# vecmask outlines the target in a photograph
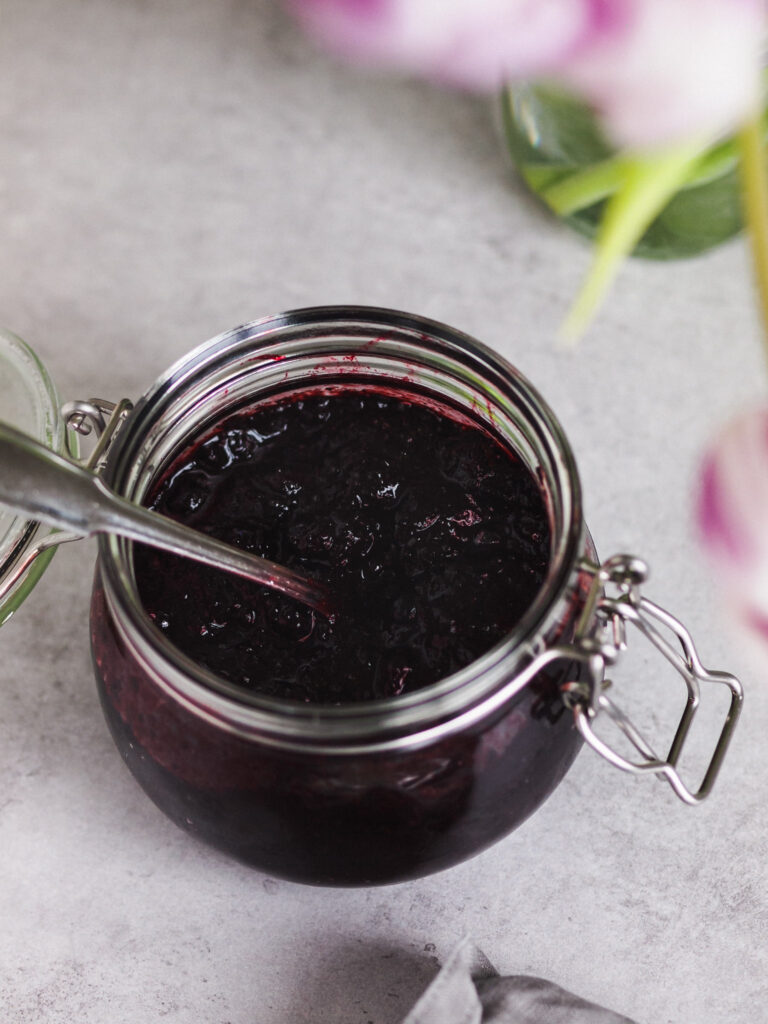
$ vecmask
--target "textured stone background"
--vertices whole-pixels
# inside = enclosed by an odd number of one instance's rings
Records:
[[[491,110],[486,102],[347,70],[312,50],[269,0],[5,0],[0,38],[0,320],[36,347],[66,397],[138,395],[178,356],[223,329],[283,308],[347,301],[404,308],[444,320],[498,348],[532,379],[553,405],[573,442],[583,477],[589,523],[602,554],[629,548],[654,566],[653,596],[682,616],[699,639],[705,662],[746,676],[748,708],[719,785],[706,807],[687,810],[660,783],[623,777],[586,751],[548,804],[521,830],[471,862],[426,880],[369,892],[318,890],[270,880],[198,846],[169,824],[138,790],[111,745],[90,679],[86,620],[93,548],[62,549],[38,590],[3,630],[0,681],[0,1014],[4,1022],[263,1024],[396,1024],[461,934],[469,933],[502,972],[537,973],[648,1024],[753,1024],[768,1003],[767,692],[726,625],[696,548],[689,516],[697,453],[726,413],[759,397],[764,377],[744,246],[737,242],[707,258],[671,265],[627,265],[597,323],[576,353],[557,352],[554,335],[589,261],[585,245],[542,214],[521,192],[500,151]],[[654,724],[663,682],[656,661],[642,649],[633,658],[629,701]]]

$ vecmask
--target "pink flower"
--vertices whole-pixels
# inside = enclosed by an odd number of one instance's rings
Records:
[[[556,67],[590,35],[602,18],[600,0],[424,0],[292,0],[301,21],[321,39],[348,57],[396,68],[482,90],[497,90],[508,78],[512,68],[517,76],[533,75]]]
[[[288,0],[302,22],[319,38],[348,57],[482,90],[497,90],[506,80],[547,77],[575,90],[601,113],[608,130],[619,144],[638,146],[655,145],[699,135],[714,136],[740,120],[755,101],[766,17],[766,0]]]
[[[559,69],[559,77],[595,107],[616,143],[636,148],[659,145],[697,137],[709,139],[732,128],[751,113],[759,98],[759,76],[766,25],[766,6],[763,0],[620,0],[612,6],[624,8],[627,18],[613,30],[596,36]]]
[[[720,435],[703,462],[697,512],[702,539],[739,619],[756,638],[768,645],[768,408],[762,408],[743,415],[731,422]]]

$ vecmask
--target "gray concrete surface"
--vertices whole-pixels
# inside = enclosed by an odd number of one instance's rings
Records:
[[[336,891],[276,882],[195,844],[162,817],[129,777],[106,732],[90,677],[87,618],[93,547],[64,548],[25,607],[2,629],[0,682],[0,1019],[9,1024],[121,1024],[161,1020],[179,1024],[397,1024],[462,933],[470,934],[503,973],[536,973],[647,1024],[754,1024],[768,1004],[768,684],[729,628],[693,535],[691,493],[701,448],[729,413],[763,396],[765,376],[745,248],[740,241],[702,259],[670,265],[628,264],[587,338],[575,353],[557,350],[555,332],[588,265],[588,248],[529,201],[505,164],[487,102],[349,70],[316,52],[269,0],[5,0],[0,49],[0,320],[36,347],[66,397],[136,397],[176,358],[207,338],[246,320],[295,306],[350,301],[407,309],[447,321],[495,347],[518,365],[550,400],[572,440],[582,472],[589,523],[602,554],[628,549],[646,557],[655,569],[650,593],[687,621],[708,664],[742,673],[748,688],[745,715],[719,785],[707,806],[687,809],[659,782],[626,778],[586,751],[550,801],[518,832],[463,866],[421,881],[381,889]],[[657,662],[641,650],[624,684],[654,720]]]

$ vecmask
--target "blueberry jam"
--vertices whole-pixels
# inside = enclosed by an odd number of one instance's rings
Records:
[[[579,679],[580,664],[560,657],[526,677],[528,646],[514,647],[487,667],[476,660],[512,629],[539,593],[552,600],[553,582],[547,573],[552,541],[542,490],[520,461],[466,411],[448,407],[434,396],[363,380],[327,381],[320,388],[308,377],[303,391],[261,398],[250,410],[222,417],[175,454],[146,497],[149,504],[166,514],[327,582],[337,599],[332,622],[264,588],[134,544],[134,568],[144,608],[155,622],[147,635],[145,613],[129,599],[107,549],[102,550],[91,603],[91,642],[99,696],[114,740],[132,773],[153,801],[182,829],[261,871],[297,881],[328,885],[374,885],[422,876],[472,856],[522,823],[557,786],[582,745],[561,689]],[[588,585],[575,573],[554,612],[534,634],[540,644],[568,647]],[[169,657],[161,636],[230,683],[226,696]],[[439,696],[428,690],[405,697],[474,661],[473,683]],[[265,694],[288,698],[284,706],[266,711],[256,698]]]
[[[229,417],[178,456],[147,497],[148,506],[197,529],[328,583],[337,606],[330,621],[285,596],[238,578],[152,549],[136,546],[135,571],[142,602],[158,628],[188,656],[230,682],[265,695],[312,703],[335,704],[391,697],[421,689],[453,673],[483,655],[516,625],[542,586],[549,565],[550,531],[541,489],[523,463],[469,417],[406,393],[396,396],[365,386],[288,396]]]

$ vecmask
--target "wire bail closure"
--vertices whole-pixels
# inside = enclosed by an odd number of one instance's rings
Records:
[[[562,651],[586,666],[588,679],[563,686],[564,701],[573,712],[575,724],[586,743],[617,768],[633,774],[655,774],[665,778],[680,799],[691,806],[702,802],[711,790],[720,768],[743,704],[743,688],[738,679],[729,673],[705,669],[698,655],[689,632],[675,617],[642,595],[641,586],[648,577],[648,566],[636,556],[619,554],[598,565],[584,563],[582,568],[594,576],[578,623],[573,645]],[[614,665],[626,649],[628,624],[636,627],[676,670],[685,682],[687,693],[686,704],[666,757],[660,757],[636,727],[605,692],[611,684],[605,677],[606,667]],[[700,704],[700,686],[703,682],[725,685],[730,692],[730,707],[699,789],[693,791],[683,782],[677,767],[686,739]],[[607,715],[640,755],[640,760],[628,760],[596,735],[593,725],[601,714]],[[679,651],[662,632],[661,625],[679,640]]]
[[[67,428],[66,440],[68,455],[85,468],[97,473],[103,468],[108,450],[133,407],[132,403],[126,398],[117,403],[97,398],[92,398],[86,401],[78,400],[69,402],[62,406],[61,412]],[[90,455],[85,459],[81,459],[74,434],[84,437],[91,435],[95,436],[96,442]]]
[[[103,468],[109,448],[133,407],[129,400],[123,399],[117,404],[101,399],[91,399],[87,401],[74,401],[63,405],[61,412],[67,429],[66,440],[67,454],[72,460],[97,473]],[[0,583],[0,601],[5,599],[18,585],[37,559],[53,548],[65,543],[83,539],[80,533],[61,530],[54,530],[44,536],[35,539],[34,544],[26,549],[6,570]],[[88,458],[80,458],[76,435],[87,436],[93,434],[97,442]],[[37,533],[39,524],[33,523],[30,528]]]

